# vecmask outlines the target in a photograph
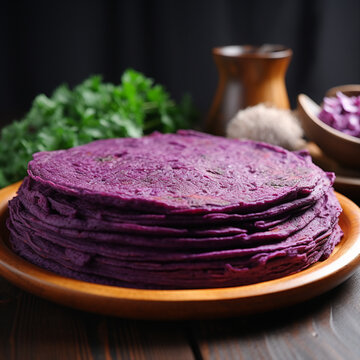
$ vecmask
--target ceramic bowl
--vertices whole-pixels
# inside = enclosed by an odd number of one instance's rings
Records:
[[[317,104],[305,94],[300,94],[298,97],[298,113],[306,135],[309,139],[318,145],[324,153],[344,167],[352,169],[360,169],[360,138],[354,137],[343,133],[329,126],[319,119],[318,116],[321,110],[320,106]],[[327,97],[335,96],[337,91],[340,91],[349,96],[360,95],[360,85],[345,85],[330,89],[326,94]]]

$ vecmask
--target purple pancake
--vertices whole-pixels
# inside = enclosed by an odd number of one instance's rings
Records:
[[[15,252],[32,263],[59,274],[86,281],[133,288],[178,289],[235,286],[273,279],[302,270],[317,261],[327,259],[343,234],[337,224],[341,209],[332,189],[334,176],[316,167],[306,153],[292,153],[280,148],[257,142],[232,140],[189,131],[181,131],[177,134],[155,134],[139,139],[119,139],[103,140],[68,150],[38,153],[29,164],[29,174],[18,191],[18,196],[10,201],[8,225],[11,244]]]
[[[308,222],[299,227],[298,231],[292,229],[288,232],[285,226],[283,230],[288,236],[284,237],[280,230],[275,229],[267,233],[253,234],[238,237],[234,236],[233,241],[239,245],[230,249],[213,251],[205,249],[180,248],[178,249],[146,248],[124,244],[121,247],[116,244],[97,244],[91,243],[85,244],[74,239],[60,238],[53,234],[29,227],[18,223],[16,227],[18,232],[20,229],[22,234],[27,233],[30,238],[52,243],[53,245],[71,249],[79,253],[83,253],[87,256],[95,256],[103,252],[104,256],[123,261],[139,262],[146,261],[152,261],[156,263],[163,263],[183,261],[187,262],[200,259],[226,259],[235,257],[237,258],[245,256],[276,251],[298,246],[312,240],[313,238],[325,233],[336,225],[337,219],[340,212],[336,198],[332,195],[327,203],[323,207],[321,213],[314,217]],[[47,251],[51,252],[52,245],[50,243]],[[159,239],[149,239],[149,242],[154,242]],[[216,240],[211,238],[206,240],[210,242]],[[12,217],[12,223],[15,224],[16,220]],[[198,239],[187,239],[194,242]],[[333,216],[323,216],[328,213]],[[230,239],[224,238],[225,241]]]
[[[314,206],[292,217],[287,221],[276,225],[265,231],[252,232],[244,229],[232,227],[206,229],[208,230],[183,229],[183,233],[173,237],[151,236],[148,234],[138,234],[117,232],[100,232],[84,230],[70,229],[47,224],[30,213],[23,207],[18,198],[13,199],[10,209],[10,215],[12,222],[22,226],[31,231],[35,232],[40,236],[44,234],[52,241],[59,244],[63,244],[67,243],[69,247],[83,251],[87,249],[93,253],[99,251],[96,245],[110,244],[109,248],[115,253],[115,248],[119,246],[129,246],[134,245],[139,247],[164,248],[185,248],[189,249],[206,248],[212,248],[216,247],[223,248],[235,247],[264,242],[268,243],[284,239],[303,228],[326,208],[335,209],[337,203],[332,194],[330,192],[330,202],[328,201],[327,196],[322,199]]]
[[[57,191],[76,196],[88,201],[96,201],[104,204],[144,211],[144,208],[167,213],[197,213],[259,210],[310,194],[323,175],[322,171],[310,162],[308,158],[271,145],[249,141],[232,140],[188,131],[182,131],[177,134],[156,134],[138,139],[131,138],[103,140],[66,150],[36,153],[33,160],[29,163],[28,173],[35,181]]]
[[[108,230],[131,232],[153,233],[170,235],[184,233],[184,228],[198,227],[211,228],[214,224],[218,227],[223,226],[236,226],[240,224],[246,228],[253,228],[266,229],[284,221],[297,212],[304,210],[314,205],[330,188],[329,178],[323,177],[309,196],[283,204],[277,205],[272,208],[256,213],[241,214],[233,213],[214,213],[202,215],[192,215],[191,217],[183,215],[173,215],[121,213],[115,208],[101,210],[101,206],[72,199],[63,200],[54,198],[54,194],[49,194],[35,186],[31,179],[26,178],[19,190],[19,197],[22,204],[29,212],[35,215],[46,224],[61,226],[65,228],[72,228],[81,230],[85,228],[97,231]]]
[[[40,266],[65,276],[71,276],[83,280],[123,286],[149,288],[162,288],[166,289],[179,288],[201,288],[208,287],[242,285],[258,281],[268,280],[300,271],[316,261],[325,259],[339,241],[342,234],[337,225],[325,233],[317,235],[309,241],[302,240],[297,246],[289,247],[269,253],[260,253],[251,257],[244,257],[222,261],[189,262],[183,265],[173,262],[165,265],[143,261],[139,262],[126,262],[98,256],[93,259],[83,254],[56,246],[47,247],[39,238],[35,240],[27,234],[23,235],[13,234],[13,246],[16,251],[30,261]],[[95,280],[99,275],[100,279]]]

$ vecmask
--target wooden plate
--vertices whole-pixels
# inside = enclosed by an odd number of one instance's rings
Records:
[[[340,220],[340,224],[345,234],[342,240],[333,253],[326,261],[317,263],[302,272],[275,280],[245,286],[217,289],[185,290],[145,290],[116,287],[94,284],[67,278],[51,273],[31,264],[14,254],[7,245],[7,233],[5,225],[7,214],[7,201],[13,197],[19,184],[15,184],[0,191],[0,274],[14,284],[31,293],[58,303],[79,309],[93,312],[130,318],[145,319],[186,319],[222,317],[261,312],[297,303],[309,299],[335,287],[352,275],[360,261],[360,212],[358,207],[351,201],[342,195],[337,194],[343,210]]]

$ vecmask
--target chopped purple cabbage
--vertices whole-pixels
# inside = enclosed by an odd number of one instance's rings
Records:
[[[349,97],[344,94],[340,92],[337,92],[336,97],[328,98],[330,97],[325,97],[322,109],[318,116],[323,122],[337,130],[349,135],[360,138],[360,96],[355,96]]]

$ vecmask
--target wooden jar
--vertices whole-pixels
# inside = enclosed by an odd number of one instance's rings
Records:
[[[281,108],[288,109],[290,106],[287,92],[285,84],[285,76],[292,54],[292,50],[281,45],[263,45],[258,47],[249,45],[242,46],[230,46],[214,48],[212,51],[214,60],[218,70],[219,76],[219,82],[209,114],[205,124],[205,131],[217,135],[225,135],[226,125],[239,110],[260,103],[266,103]]]

